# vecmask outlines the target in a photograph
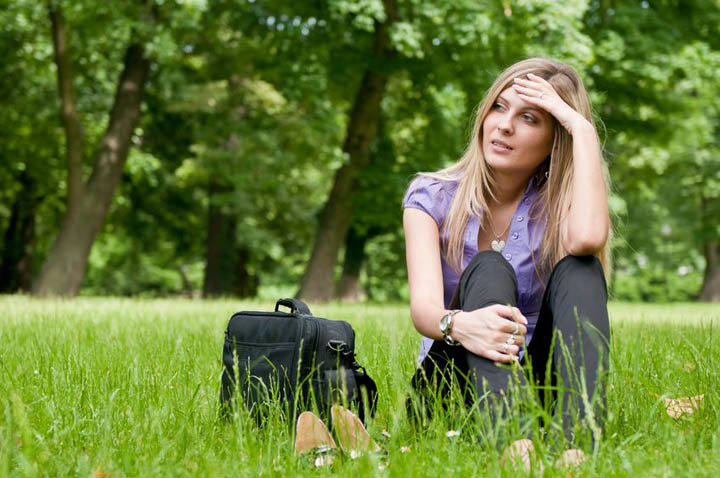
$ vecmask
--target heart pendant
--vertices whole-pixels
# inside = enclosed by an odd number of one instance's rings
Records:
[[[505,246],[505,241],[499,240],[493,240],[491,243],[491,248],[495,251],[500,253]]]

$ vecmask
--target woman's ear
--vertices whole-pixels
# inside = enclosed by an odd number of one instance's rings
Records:
[[[551,159],[551,155],[548,155],[540,166],[539,166],[538,170],[542,173],[549,171],[550,167]]]
[[[551,158],[551,155],[548,155],[541,165],[539,166],[537,171],[537,175],[539,182],[545,181],[549,178],[549,174]]]

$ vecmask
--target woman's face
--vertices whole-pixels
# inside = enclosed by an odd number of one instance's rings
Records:
[[[554,120],[549,113],[530,104],[519,97],[513,88],[508,88],[501,92],[493,104],[482,125],[482,147],[485,159],[492,168],[503,173],[531,174],[551,152],[554,135]]]

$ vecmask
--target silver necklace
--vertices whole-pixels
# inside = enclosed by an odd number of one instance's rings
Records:
[[[512,215],[508,224],[508,225],[500,235],[496,233],[492,222],[488,216],[488,222],[490,226],[492,232],[495,238],[491,243],[491,247],[495,252],[501,252],[507,243],[500,238],[505,235],[509,228],[512,223]]]

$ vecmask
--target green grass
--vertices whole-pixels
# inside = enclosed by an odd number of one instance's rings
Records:
[[[467,425],[456,438],[445,437],[454,417],[436,419],[424,431],[415,431],[405,417],[405,401],[420,339],[412,327],[407,305],[333,305],[311,307],[317,316],[348,320],[356,330],[358,359],[378,383],[380,399],[377,415],[369,425],[370,432],[388,452],[386,459],[368,455],[355,460],[339,460],[332,468],[315,470],[294,456],[291,427],[274,420],[262,430],[241,417],[229,424],[216,420],[224,326],[234,310],[271,310],[272,303],[225,301],[86,299],[69,301],[0,296],[0,476],[89,476],[100,469],[114,477],[167,476],[450,476],[522,476],[501,464],[499,449],[478,444],[472,425]],[[719,306],[688,304],[658,305],[611,304],[611,376],[608,394],[609,415],[604,436],[588,463],[574,473],[578,476],[720,476],[720,431],[718,423]],[[662,398],[705,394],[704,404],[698,412],[678,421],[666,416]],[[558,449],[537,443],[545,466],[544,476],[568,476],[568,472],[553,466]],[[384,459],[388,467],[377,469]]]

